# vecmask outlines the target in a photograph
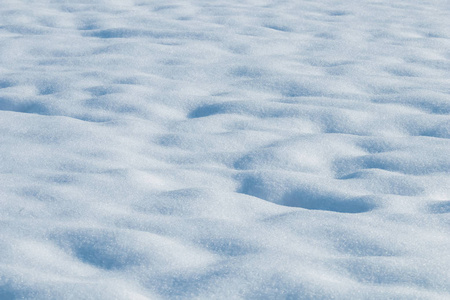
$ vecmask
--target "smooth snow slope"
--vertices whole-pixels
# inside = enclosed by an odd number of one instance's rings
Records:
[[[1,0],[0,11],[0,299],[450,299],[450,3],[446,0],[329,0],[317,1],[299,0],[159,1],[141,0],[17,1]]]

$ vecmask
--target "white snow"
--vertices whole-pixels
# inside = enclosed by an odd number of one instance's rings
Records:
[[[450,299],[450,3],[446,0],[323,0],[157,1],[144,0],[2,0],[0,10],[0,299]]]

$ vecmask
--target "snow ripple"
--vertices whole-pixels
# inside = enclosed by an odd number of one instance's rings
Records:
[[[0,299],[229,299],[393,299],[445,299],[449,297],[450,127],[450,39],[447,1],[212,1],[58,1],[3,1],[0,10]]]

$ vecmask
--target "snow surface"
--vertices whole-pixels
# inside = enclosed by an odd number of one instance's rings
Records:
[[[137,0],[1,0],[0,13],[0,299],[400,299],[450,299],[450,2],[446,0],[318,0],[216,0],[163,1]]]

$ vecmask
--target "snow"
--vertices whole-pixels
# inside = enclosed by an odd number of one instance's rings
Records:
[[[447,0],[417,1],[409,0],[237,1],[57,0],[2,1],[0,11],[0,299],[450,299],[450,75],[450,6]]]

